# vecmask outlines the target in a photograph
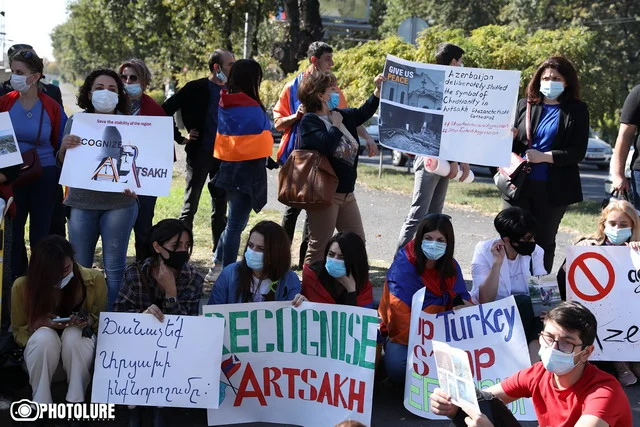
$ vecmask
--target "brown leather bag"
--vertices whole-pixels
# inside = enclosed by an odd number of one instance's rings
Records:
[[[338,178],[327,157],[314,150],[307,150],[297,149],[292,152],[285,163],[280,169],[279,173],[278,194],[278,199],[281,203],[295,208],[308,209],[323,208],[332,205],[338,184]]]

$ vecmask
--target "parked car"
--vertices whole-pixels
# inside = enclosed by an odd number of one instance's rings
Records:
[[[604,141],[590,128],[588,145],[585,157],[581,163],[586,164],[595,165],[599,170],[608,170],[613,152],[612,148],[609,143]]]
[[[379,130],[379,116],[375,113],[368,121],[364,123],[364,127],[367,132],[373,139],[378,147],[380,149]],[[360,137],[359,140],[360,147],[359,154],[363,154],[366,149],[366,141]]]

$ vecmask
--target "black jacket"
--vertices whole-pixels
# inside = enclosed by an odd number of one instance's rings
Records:
[[[587,149],[589,132],[589,114],[587,104],[577,100],[561,102],[558,130],[551,147],[553,163],[549,165],[549,172],[547,187],[550,204],[557,206],[564,206],[582,201],[583,199],[578,163],[583,160]],[[527,149],[526,124],[526,98],[518,101],[516,120],[514,125],[518,130],[518,135],[514,140],[512,149],[514,153],[521,154]],[[535,135],[542,111],[542,104],[531,104],[531,134]],[[522,190],[526,191],[526,187]]]
[[[209,102],[210,94],[208,79],[207,77],[192,81],[186,84],[176,93],[162,104],[162,107],[169,116],[173,116],[180,109],[185,128],[189,131],[197,130],[201,137],[204,133],[206,116]],[[199,139],[194,141],[189,142],[185,148],[187,153],[197,151],[201,148],[202,143]],[[174,122],[174,139],[177,143],[181,144],[184,139]]]
[[[334,153],[339,144],[343,134],[337,127],[333,126],[327,130],[325,123],[316,114],[304,114],[300,123],[301,149],[316,150],[328,158],[339,180],[336,193],[350,193],[354,191],[357,174],[358,157],[356,156],[354,164],[350,165],[342,160],[334,157]],[[359,108],[336,109],[343,117],[343,124],[353,137],[358,142],[357,128],[374,115],[379,105],[379,98],[373,95]]]

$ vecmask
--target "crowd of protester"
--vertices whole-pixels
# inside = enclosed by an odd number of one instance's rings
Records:
[[[0,111],[9,111],[22,154],[32,150],[42,167],[39,177],[24,183],[24,167],[0,168],[0,197],[14,197],[15,210],[7,212],[5,242],[12,283],[3,283],[3,293],[11,292],[11,306],[3,310],[17,344],[22,347],[34,401],[52,403],[51,380],[60,366],[67,375],[67,402],[84,402],[91,377],[99,315],[103,310],[149,314],[161,321],[171,314],[198,316],[203,298],[212,304],[290,301],[296,307],[307,301],[375,308],[362,217],[355,194],[360,136],[367,141],[370,156],[378,150],[362,126],[377,111],[384,75],[375,76],[375,92],[358,108],[348,108],[332,72],[333,50],[326,43],[314,42],[309,48],[309,67],[286,86],[274,110],[276,128],[285,131],[276,160],[272,160],[271,124],[259,93],[263,75],[260,64],[250,59],[236,60],[230,52],[218,49],[210,56],[208,77],[189,83],[161,106],[145,93],[151,82],[151,72],[141,59],[126,59],[116,71],[100,68],[89,73],[78,92],[77,103],[84,113],[169,116],[181,110],[187,136],[183,138],[176,126],[174,139],[187,150],[187,173],[183,208],[179,219],[164,219],[153,225],[156,197],[137,195],[128,189],[121,193],[68,188],[63,199],[68,212],[68,239],[52,232],[52,224],[58,224],[58,178],[68,152],[81,144],[52,89],[43,84],[43,62],[29,45],[20,45],[10,50],[11,82],[0,102]],[[539,65],[517,106],[512,152],[525,156],[532,166],[518,199],[504,199],[504,209],[495,218],[496,238],[478,242],[470,265],[472,286],[468,290],[455,249],[455,229],[450,217],[442,212],[449,180],[470,166],[451,162],[451,176],[442,178],[425,170],[423,158],[416,161],[413,202],[400,235],[398,250],[388,270],[378,309],[380,319],[379,340],[384,362],[379,366],[393,384],[405,379],[412,296],[425,287],[424,312],[438,313],[515,296],[533,365],[479,395],[482,399],[509,402],[520,397],[532,397],[540,425],[631,426],[630,408],[622,387],[635,383],[640,375],[638,363],[616,362],[617,380],[587,361],[593,350],[597,323],[593,314],[576,302],[563,302],[543,317],[536,316],[529,291],[529,277],[552,274],[556,232],[568,205],[582,201],[578,163],[585,155],[589,130],[588,107],[580,98],[580,82],[574,66],[563,57],[551,57]],[[288,207],[281,225],[264,220],[252,227],[238,261],[241,238],[252,211],[258,212],[267,204],[267,169],[283,164],[295,147],[319,152],[328,159],[339,181],[332,205],[307,211],[303,244],[298,252],[302,279],[292,269],[291,245],[299,209]],[[640,220],[631,202],[615,201],[604,209],[595,234],[579,240],[578,245],[624,245],[640,250]],[[206,276],[189,262],[193,246],[193,219],[206,180],[212,200],[212,264]],[[445,391],[436,390],[430,402],[433,412],[449,416],[459,425],[503,425],[498,416],[468,414],[453,405]],[[445,42],[435,52],[438,64],[462,67],[464,50]],[[133,230],[135,234],[136,261],[127,266],[127,247]],[[102,239],[103,272],[93,268],[98,238]],[[142,425],[140,409],[130,406],[130,425]],[[154,408],[153,425],[163,425],[162,408]],[[25,246],[25,226],[29,216],[30,261]],[[106,126],[104,139],[117,137],[117,128]],[[564,266],[557,276],[564,300]],[[614,184],[625,190],[626,180]]]

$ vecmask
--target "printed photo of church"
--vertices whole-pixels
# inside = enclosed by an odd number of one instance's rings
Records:
[[[420,108],[432,110],[442,110],[444,86],[445,74],[444,70],[424,69],[409,67],[404,65],[400,66],[412,77],[408,78],[408,84],[404,84],[396,81],[389,80],[384,82],[382,89],[382,98],[391,101],[405,105]]]
[[[439,156],[443,124],[443,115],[405,108],[383,101],[380,105],[379,131],[381,144],[389,148],[413,154],[438,157]]]

